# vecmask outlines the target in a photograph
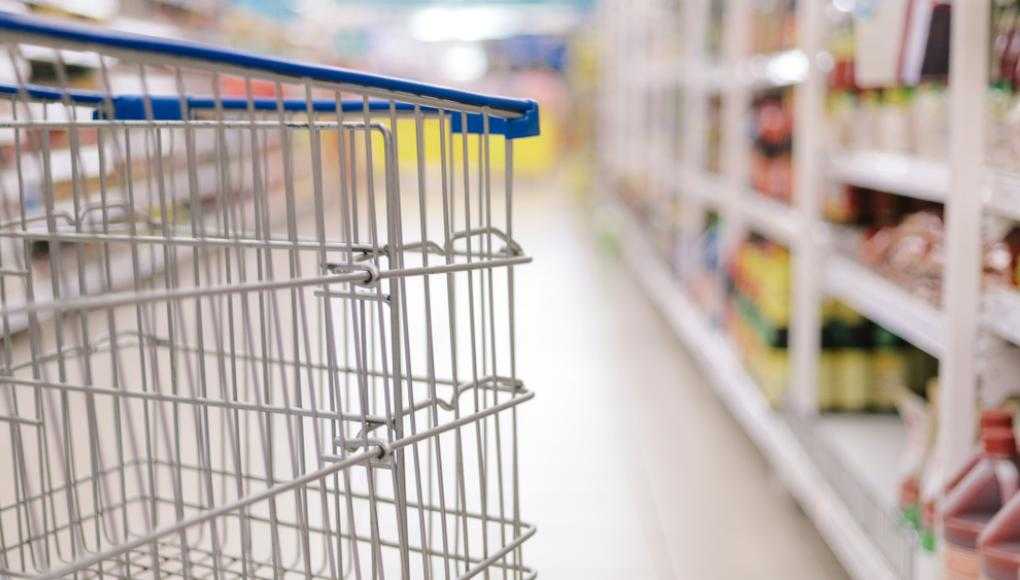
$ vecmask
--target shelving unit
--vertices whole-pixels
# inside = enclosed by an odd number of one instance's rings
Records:
[[[958,410],[972,408],[978,399],[982,336],[988,334],[1020,346],[1020,291],[981,288],[981,231],[983,220],[992,215],[1020,220],[1020,176],[989,170],[985,165],[985,92],[987,85],[990,1],[953,3],[948,115],[950,149],[944,160],[932,160],[892,150],[833,150],[828,138],[825,108],[827,66],[832,63],[825,50],[827,1],[796,3],[796,47],[757,55],[749,47],[753,2],[725,2],[718,33],[710,20],[713,0],[645,0],[637,3],[607,1],[600,10],[605,39],[600,158],[603,162],[602,198],[630,269],[700,363],[717,392],[791,489],[849,571],[857,578],[905,578],[927,580],[941,577],[937,556],[922,555],[913,531],[904,529],[897,500],[899,455],[906,442],[906,426],[897,416],[865,413],[822,414],[818,402],[822,299],[832,297],[939,360],[940,401],[934,452],[940,469],[924,475],[938,483],[962,463],[974,447],[975,416]],[[647,240],[646,229],[612,193],[629,170],[641,175],[663,171],[651,201],[717,213],[722,224],[720,253],[725,257],[750,230],[788,248],[792,262],[792,315],[789,324],[789,384],[779,409],[770,408],[723,329],[711,325],[665,256]],[[822,213],[826,192],[840,185],[851,185],[944,205],[946,247],[940,304],[932,304],[843,252]],[[787,204],[749,189],[749,112],[754,94],[779,87],[794,90],[793,196]],[[683,135],[658,135],[676,123],[648,120],[649,111],[634,111],[648,98],[646,85],[627,82],[644,57],[655,58],[658,79],[678,79],[658,89],[682,95]],[[680,157],[673,166],[653,167],[643,157],[642,144],[679,140]],[[710,100],[722,100],[717,173],[707,172]],[[691,224],[675,223],[676,236],[684,239]],[[719,51],[709,51],[707,38],[720,34]],[[725,272],[718,273],[719,292],[726,288]],[[674,54],[662,53],[661,46],[680,46]],[[678,41],[646,42],[648,38],[674,38]],[[672,59],[672,69],[661,64]]]
[[[701,364],[720,398],[745,431],[771,462],[780,477],[830,544],[842,563],[858,578],[889,580],[901,577],[853,514],[854,505],[845,501],[833,487],[832,479],[812,456],[812,451],[804,443],[811,438],[800,437],[782,415],[773,411],[752,378],[748,375],[729,342],[708,323],[661,261],[657,260],[640,227],[628,210],[612,203],[605,208],[610,232],[618,242],[624,259],[647,295],[668,321],[678,338]],[[895,429],[887,425],[880,432],[862,424],[848,426],[822,420],[820,430],[824,433],[853,432],[859,445],[842,446],[851,470],[858,466],[860,453],[879,446],[889,453],[895,448]],[[847,443],[848,437],[840,437],[841,442]]]
[[[898,417],[887,415],[872,415],[836,414],[820,418],[815,428],[823,444],[828,445],[852,474],[854,482],[860,482],[865,490],[870,493],[890,511],[897,509],[896,489],[900,455],[905,444],[905,427]]]
[[[1020,220],[1020,175],[998,171],[992,171],[990,180],[991,185],[987,203],[987,211],[1015,220]]]
[[[780,202],[767,198],[752,190],[745,190],[735,202],[736,206],[735,211],[741,213],[741,218],[753,229],[767,236],[788,246],[795,244],[796,238],[804,233],[801,217],[796,211]]]
[[[945,350],[945,323],[943,314],[935,307],[905,290],[853,259],[838,255],[831,255],[826,257],[825,288],[828,294],[840,299],[862,314],[935,357],[941,357]]]
[[[1020,345],[1020,292],[1004,289],[997,289],[985,293],[982,315],[982,322],[986,328],[1000,337],[1016,345]]]
[[[947,163],[892,152],[872,150],[870,151],[834,152],[829,159],[829,175],[835,181],[935,202],[944,203],[948,197],[950,186],[950,172]]]

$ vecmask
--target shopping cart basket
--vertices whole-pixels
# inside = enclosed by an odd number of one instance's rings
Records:
[[[512,139],[538,134],[535,102],[500,98],[193,44],[61,25],[20,15],[0,16],[0,134],[0,577],[371,578],[531,578],[520,552],[535,529],[521,520],[518,486],[517,406],[532,396],[517,376],[514,351],[514,267],[530,260],[512,237]]]

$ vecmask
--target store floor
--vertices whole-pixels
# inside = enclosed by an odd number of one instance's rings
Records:
[[[536,261],[519,271],[518,316],[519,347],[520,372],[537,397],[524,408],[521,422],[522,510],[538,527],[538,535],[526,545],[525,560],[547,578],[566,579],[747,579],[825,579],[846,577],[838,562],[721,403],[620,262],[594,244],[594,237],[573,202],[558,192],[520,186],[517,200],[517,236]]]

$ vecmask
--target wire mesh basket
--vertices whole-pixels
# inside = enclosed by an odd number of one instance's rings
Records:
[[[516,375],[513,267],[530,261],[513,238],[513,139],[538,134],[535,102],[495,97],[181,42],[107,32],[0,13],[0,203],[0,471],[0,577],[77,578],[404,578],[535,577],[522,560],[522,545],[535,531],[522,520],[518,489],[517,405],[533,397]],[[49,78],[37,73],[40,59],[48,63]]]

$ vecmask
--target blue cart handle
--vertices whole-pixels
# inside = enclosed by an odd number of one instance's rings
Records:
[[[0,33],[5,32],[115,50],[173,57],[291,77],[296,80],[307,79],[320,82],[341,84],[403,94],[492,110],[492,132],[505,134],[508,138],[526,137],[539,134],[539,106],[534,100],[492,96],[435,85],[327,66],[308,64],[286,59],[269,57],[253,53],[226,49],[195,42],[151,37],[84,26],[53,22],[43,19],[0,11]],[[481,130],[482,116],[476,113],[468,117],[468,131],[477,132]],[[455,130],[459,130],[459,115],[452,114]]]

